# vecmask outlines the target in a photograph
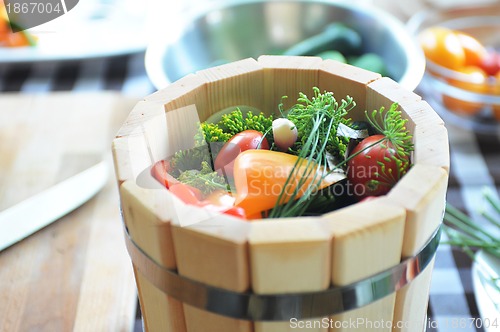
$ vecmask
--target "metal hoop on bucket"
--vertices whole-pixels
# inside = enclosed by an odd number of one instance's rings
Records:
[[[184,303],[210,312],[237,319],[256,321],[287,321],[293,318],[300,319],[307,319],[327,316],[362,307],[393,293],[409,283],[419,275],[433,259],[439,244],[441,231],[439,227],[420,251],[416,255],[406,259],[396,266],[346,286],[329,288],[323,291],[269,295],[261,295],[250,292],[241,293],[211,286],[179,275],[176,271],[167,269],[150,258],[132,239],[125,228],[125,234],[126,246],[132,261],[137,270],[141,273],[154,285],[168,295]]]

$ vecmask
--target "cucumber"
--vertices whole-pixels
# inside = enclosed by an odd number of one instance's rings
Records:
[[[320,57],[324,60],[329,59],[341,62],[343,63],[347,63],[346,58],[340,52],[336,51],[325,51],[315,55],[319,57]]]
[[[313,56],[325,51],[334,50],[338,51],[344,54],[348,54],[357,53],[361,47],[362,43],[361,36],[354,30],[345,26],[345,25],[338,23],[333,23],[329,25],[320,33],[304,40],[287,49],[283,54],[284,55],[299,56],[297,55]]]
[[[387,76],[387,69],[385,64],[383,60],[379,55],[372,53],[366,53],[356,58],[350,58],[349,61],[350,64],[367,70],[381,74],[383,76]]]

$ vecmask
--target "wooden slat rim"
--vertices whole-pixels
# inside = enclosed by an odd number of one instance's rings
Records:
[[[383,96],[390,100],[398,102],[401,104],[404,110],[406,106],[421,102],[421,97],[401,87],[394,81],[388,78],[384,77],[382,78],[378,78],[364,82],[367,93],[378,94],[378,90],[389,91],[389,96]],[[316,71],[324,70],[331,64],[331,60],[326,60],[319,62],[314,61],[310,62],[315,66],[306,65],[312,70],[318,70]],[[205,77],[200,77],[199,73],[205,73],[205,71],[201,71],[197,74],[191,75],[188,78],[200,84],[195,87],[199,87],[208,83]],[[259,70],[259,68],[265,68],[259,62],[270,58],[266,57],[262,57],[257,60],[249,59],[241,60],[241,63],[252,63],[253,67],[255,63],[255,70]],[[154,101],[155,105],[162,102],[157,97],[161,96],[161,93],[156,93],[155,97],[146,97],[145,102]],[[287,221],[283,220],[284,226],[285,228],[287,223],[292,222],[294,220]],[[257,222],[255,223],[251,223],[251,227],[259,227]],[[280,56],[273,56],[272,59],[280,59]],[[225,68],[230,68],[231,64],[227,64]],[[170,99],[162,101],[164,102],[168,102],[172,100]],[[284,60],[291,57],[283,57]],[[402,92],[402,96],[397,93]],[[223,77],[227,78],[227,75]],[[170,89],[168,87],[164,89]],[[404,177],[403,179],[400,181],[404,181]]]

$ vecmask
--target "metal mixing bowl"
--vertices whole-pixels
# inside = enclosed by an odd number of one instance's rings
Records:
[[[409,90],[415,89],[422,78],[425,68],[425,60],[424,55],[411,36],[407,33],[403,24],[392,16],[374,7],[363,5],[355,1],[351,2],[330,0],[289,0],[285,1],[241,0],[223,1],[209,5],[190,16],[179,26],[172,26],[161,32],[165,38],[158,37],[148,46],[146,54],[146,70],[155,87],[159,89],[190,73],[219,64],[223,61],[231,61],[268,54],[276,54],[311,36],[319,33],[331,22],[340,22],[360,33],[363,43],[363,52],[372,52],[381,56],[385,63],[389,76]],[[165,37],[174,33],[179,37],[175,41]]]

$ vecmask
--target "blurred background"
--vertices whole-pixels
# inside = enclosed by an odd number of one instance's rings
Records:
[[[382,73],[421,95],[443,118],[449,131],[451,162],[448,203],[463,212],[498,239],[500,230],[485,219],[485,211],[491,211],[498,222],[498,207],[485,201],[484,192],[498,200],[500,185],[500,0],[417,0],[413,1],[379,0],[241,1],[191,0],[187,1],[81,0],[74,8],[49,22],[12,35],[7,22],[7,6],[1,6],[0,49],[0,211],[103,159],[110,161],[109,148],[112,138],[136,102],[189,73],[235,60],[267,54],[316,55],[341,61]],[[142,329],[129,259],[123,246],[116,189],[111,182],[92,204],[66,217],[14,247],[0,253],[0,331],[45,330],[60,331],[83,326],[105,331]],[[429,301],[428,319],[439,323],[426,331],[456,331],[447,322],[463,319],[500,317],[500,293],[496,287],[480,282],[473,256],[478,250],[468,254],[459,246],[442,245],[438,251]],[[491,279],[498,278],[500,264],[497,257],[480,257]],[[472,37],[456,49],[447,47],[447,38],[462,33]],[[461,331],[499,331],[488,327],[467,324]],[[44,304],[47,297],[53,299],[50,304]]]

